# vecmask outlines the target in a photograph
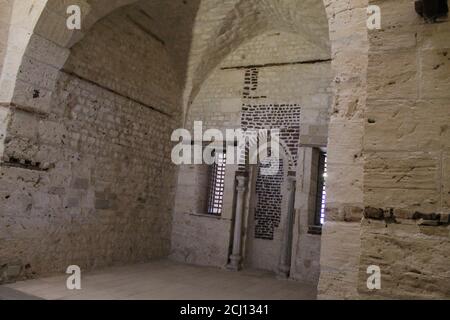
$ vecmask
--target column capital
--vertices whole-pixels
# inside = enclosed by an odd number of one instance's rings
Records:
[[[236,177],[242,177],[247,178],[249,175],[247,171],[239,170],[240,171],[236,171]]]
[[[288,183],[287,187],[288,191],[293,191],[291,190],[295,189],[295,185],[297,180],[295,173],[293,174],[295,175],[291,175],[291,171],[287,177],[287,183]]]
[[[244,192],[246,189],[246,184],[248,179],[247,175],[248,176],[246,172],[238,172],[236,175],[237,184],[236,189],[239,192]]]

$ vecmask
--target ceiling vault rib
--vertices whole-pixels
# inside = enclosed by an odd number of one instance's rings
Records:
[[[131,16],[127,15],[127,18],[139,29],[143,32],[145,33],[153,39],[160,43],[160,44],[164,46],[166,45],[165,41],[158,36],[154,33],[148,28],[144,26],[140,23],[134,20]]]
[[[241,69],[258,68],[264,68],[282,66],[292,65],[307,64],[327,63],[332,61],[332,59],[316,59],[314,60],[299,61],[293,62],[272,63],[265,64],[261,64],[251,65],[240,66],[222,67],[221,70]]]

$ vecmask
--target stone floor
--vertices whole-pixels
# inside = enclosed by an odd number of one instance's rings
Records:
[[[118,267],[82,274],[82,290],[76,291],[68,291],[65,286],[67,275],[58,276],[21,282],[0,287],[0,299],[28,299],[32,298],[55,299],[100,299],[104,300],[117,299],[128,299],[147,300],[160,299],[181,300],[179,299],[196,300],[210,299],[219,300],[244,300],[249,299],[262,300],[273,299],[277,300],[282,299],[292,300],[297,299],[315,299],[317,293],[314,287],[288,280],[277,280],[273,274],[262,271],[248,270],[237,273],[214,268],[185,265],[166,260],[162,260],[146,264]]]

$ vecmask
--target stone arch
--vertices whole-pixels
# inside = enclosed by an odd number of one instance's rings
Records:
[[[217,28],[212,37],[208,46],[204,51],[199,63],[192,76],[192,87],[189,94],[188,107],[189,108],[199,91],[201,86],[218,64],[229,54],[246,41],[260,35],[269,30],[279,30],[285,32],[292,32],[303,36],[312,43],[330,51],[328,20],[323,1],[298,1],[281,3],[276,1],[267,0],[263,1],[255,0],[240,0],[228,14],[224,24]]]
[[[41,63],[56,70],[61,69],[70,53],[69,49],[79,42],[95,23],[117,9],[139,2],[139,0],[102,0],[93,2],[86,0],[77,0],[72,3],[80,5],[83,13],[83,31],[72,31],[65,28],[57,28],[56,25],[65,25],[67,3],[56,0],[41,1],[35,2],[28,1],[14,2],[10,34],[17,34],[9,41],[19,43],[14,52],[6,56],[7,69],[1,80],[0,101],[4,103],[12,103],[31,107],[23,97],[32,94],[31,88],[22,82],[21,75],[40,69],[35,67]],[[189,105],[198,93],[199,89],[214,68],[231,52],[248,39],[259,35],[270,29],[292,32],[304,35],[313,43],[329,47],[329,38],[328,25],[323,2],[311,0],[306,1],[280,2],[269,0],[260,1],[256,0],[239,0],[232,8],[224,19],[224,23],[214,31],[210,38],[210,42],[206,49],[202,51],[198,64],[191,70],[186,82]],[[34,68],[27,71],[26,59],[33,61]],[[328,4],[324,1],[328,10]],[[28,18],[23,20],[24,15]]]
[[[22,28],[25,35],[20,47],[15,48],[18,60],[8,62],[9,72],[3,73],[0,134],[6,137],[0,168],[2,184],[9,200],[0,203],[3,226],[10,215],[17,215],[6,231],[27,224],[26,230],[14,234],[18,244],[13,248],[1,247],[2,259],[8,264],[17,263],[19,269],[40,274],[62,270],[66,266],[74,263],[83,268],[89,268],[109,265],[117,261],[141,261],[167,255],[170,246],[171,210],[175,170],[170,161],[170,134],[178,125],[181,112],[182,81],[171,56],[172,47],[148,26],[154,27],[158,22],[149,17],[144,9],[152,9],[151,5],[166,4],[144,1],[133,6],[134,1],[117,1],[77,2],[85,6],[84,33],[69,31],[66,26],[64,2],[54,0],[36,3],[42,7],[26,6],[26,2],[17,2],[19,12],[30,10],[36,15],[35,23],[23,26],[18,22],[11,25],[11,30]],[[157,7],[157,15],[169,14],[174,1],[166,7]],[[186,10],[192,17],[196,12],[196,0]],[[189,25],[185,37],[190,41],[190,17],[181,26]],[[9,113],[3,134],[3,109]],[[40,246],[31,245],[36,239],[42,239]],[[70,255],[64,254],[70,247],[74,250]],[[153,57],[158,57],[160,63],[154,63]],[[106,231],[107,235],[102,236],[100,230]],[[52,200],[40,202],[39,198]]]
[[[138,0],[119,0],[90,2],[86,0],[74,0],[69,4],[79,5],[82,10],[82,31],[65,28],[67,15],[66,10],[68,5],[65,1],[51,0],[30,1],[28,0],[16,1],[12,2],[8,48],[5,58],[5,69],[0,80],[1,85],[0,96],[0,102],[5,103],[23,104],[18,95],[24,94],[24,85],[20,76],[29,72],[36,72],[37,68],[27,70],[26,59],[33,61],[33,65],[45,64],[57,70],[62,68],[69,54],[69,49],[83,38],[83,37],[95,23],[115,10],[119,8],[133,3]]]
[[[331,54],[328,40],[324,42],[318,41],[312,42],[311,38],[292,30],[292,28],[277,29],[273,26],[264,28],[253,35],[249,35],[233,44],[233,50],[222,57],[213,67],[205,77],[202,82],[197,84],[192,82],[199,87],[190,92],[198,91],[193,97],[185,113],[185,126],[189,129],[194,121],[202,120],[207,127],[226,129],[223,124],[208,118],[209,113],[221,113],[221,109],[233,108],[241,110],[244,105],[257,103],[241,96],[242,93],[234,92],[234,96],[239,99],[233,101],[234,106],[220,106],[206,97],[207,93],[212,94],[206,80],[210,80],[214,83],[226,81],[214,76],[223,71],[232,70],[246,70],[250,64],[263,69],[273,64],[278,65],[294,66],[305,62],[314,61],[310,68],[314,68],[316,59],[320,65],[322,63],[328,67],[320,69],[327,88],[331,86]],[[242,50],[248,55],[255,43],[268,42],[271,37],[281,39],[276,43],[267,44],[268,51],[278,46],[286,49],[290,53],[265,54],[258,51],[247,60],[241,61],[236,58]],[[260,104],[294,104],[302,99],[296,94],[291,97],[278,93],[275,97],[263,97]],[[229,110],[222,113],[222,122],[229,128],[239,127],[244,128],[235,115],[240,114]],[[289,170],[296,170],[296,153],[289,150],[285,141],[281,139],[281,150],[289,160]],[[307,102],[306,108],[313,108],[313,102]],[[243,75],[238,86],[244,86],[244,77]],[[316,82],[318,78],[305,79],[306,81]],[[326,145],[322,139],[318,145]],[[327,101],[325,108],[330,106]],[[328,108],[322,112],[328,113]],[[285,43],[290,43],[289,48]],[[189,91],[188,87],[185,92]],[[206,102],[202,101],[206,98]]]

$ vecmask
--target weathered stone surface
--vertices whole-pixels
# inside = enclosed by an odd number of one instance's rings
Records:
[[[450,261],[448,252],[450,244],[448,227],[441,227],[421,225],[414,223],[388,224],[372,220],[363,222],[361,241],[360,283],[359,290],[363,298],[393,298],[402,299],[421,298],[425,299],[436,298],[447,298],[450,292],[449,274],[446,266]],[[378,265],[381,269],[381,290],[368,291],[366,284],[367,275],[366,270],[369,265]]]
[[[449,281],[449,275],[444,270],[449,256],[439,250],[446,250],[449,242],[446,218],[448,207],[445,202],[446,193],[444,189],[447,181],[446,156],[449,145],[448,132],[448,63],[447,59],[448,37],[448,18],[438,24],[424,24],[422,18],[414,13],[414,1],[370,1],[381,7],[385,20],[382,31],[372,31],[370,37],[368,88],[368,98],[364,136],[364,205],[391,212],[396,222],[392,223],[367,219],[363,223],[361,238],[361,261],[359,290],[363,297],[422,298],[437,298],[448,297],[449,291],[446,285]],[[370,265],[379,265],[382,271],[382,290],[369,292],[365,286],[366,268]],[[415,41],[410,37],[414,32]]]
[[[421,76],[420,87],[423,99],[438,99],[438,98],[450,100],[450,81],[447,79],[450,72],[450,45],[449,47],[440,49],[428,49],[420,51],[421,61]]]
[[[326,241],[322,241],[321,254],[321,275],[319,283],[319,297],[322,299],[353,299],[358,298],[357,285],[360,254],[360,223],[336,222],[327,222],[324,227],[324,234],[326,234]]]
[[[328,148],[327,213],[326,222],[322,233],[321,264],[321,272],[319,284],[319,298],[357,298],[357,278],[354,271],[358,269],[360,249],[359,222],[340,222],[344,221],[358,221],[362,215],[352,213],[349,220],[348,212],[362,212],[363,204],[363,160],[362,155],[364,122],[363,115],[365,110],[367,89],[368,41],[366,22],[368,1],[360,0],[358,1],[326,1],[332,47],[332,54],[333,58],[332,67],[335,77],[333,89],[334,96],[330,124]],[[337,249],[337,242],[342,242]]]
[[[369,54],[368,80],[367,78],[369,100],[377,98],[380,99],[398,99],[406,96],[412,99],[418,98],[417,83],[417,60],[415,50],[405,50],[399,51],[386,51],[382,53],[376,52]]]
[[[76,46],[65,69],[69,74],[59,71],[56,66],[66,60],[65,52],[56,50],[55,44],[33,37],[29,48],[34,56],[24,60],[16,94],[22,108],[11,108],[9,112],[5,142],[4,157],[10,162],[18,160],[17,168],[2,167],[0,213],[1,211],[0,260],[3,264],[15,260],[22,266],[29,265],[33,273],[40,274],[64,270],[69,265],[76,264],[84,269],[122,262],[135,262],[168,255],[170,245],[172,197],[175,171],[170,162],[170,134],[177,124],[177,118],[154,110],[159,107],[168,114],[180,107],[181,91],[177,86],[170,64],[152,65],[152,69],[142,65],[149,52],[164,57],[164,50],[154,41],[145,40],[138,29],[133,29],[128,33],[119,31],[125,21],[116,21],[113,14],[104,24],[113,23],[117,29],[106,28],[101,24],[95,26],[92,33]],[[150,77],[167,91],[162,94],[155,87],[151,90],[138,89],[136,81],[133,89],[144,93],[141,97],[129,91],[130,81],[121,82],[126,74],[122,69],[126,64],[127,71],[140,70],[146,74],[139,79],[148,84],[144,77]],[[124,48],[136,43],[134,60],[119,52],[114,45],[107,48],[106,43],[113,38]],[[82,64],[85,58],[97,64]],[[78,69],[72,70],[69,63],[77,65]],[[53,54],[59,58],[55,60],[48,56]],[[109,49],[111,54],[104,55]]]
[[[364,143],[365,150],[370,151],[385,151],[389,150],[396,151],[430,151],[449,148],[450,133],[448,120],[450,117],[450,111],[445,100],[437,99],[439,100],[421,100],[417,101],[411,100],[394,100],[372,101],[368,103],[366,117],[374,121],[372,123],[366,122],[365,126]]]

